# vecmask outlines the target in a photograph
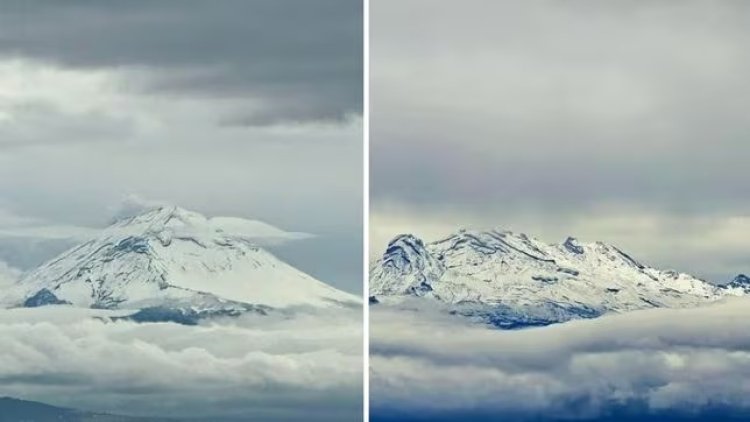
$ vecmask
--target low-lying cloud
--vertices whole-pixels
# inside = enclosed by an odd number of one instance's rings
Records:
[[[265,420],[356,420],[361,416],[362,350],[360,316],[322,313],[289,318],[275,317],[248,317],[190,327],[173,324],[139,324],[122,321],[114,323],[91,318],[97,311],[52,307],[52,308],[0,310],[0,335],[3,339],[3,347],[0,351],[0,396],[11,396],[82,409],[125,414],[183,417],[238,417]]]
[[[750,411],[750,337],[748,333],[749,299],[737,299],[700,308],[676,310],[650,310],[519,331],[501,331],[468,324],[452,317],[375,307],[371,310],[371,406],[374,417],[394,414],[405,415],[477,414],[523,418],[595,419],[609,415],[613,409],[638,409],[644,415],[675,412],[698,415],[719,408],[737,412]]]

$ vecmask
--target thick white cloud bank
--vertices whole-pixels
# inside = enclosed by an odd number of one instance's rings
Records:
[[[87,410],[103,411],[119,414],[207,418],[232,417],[240,420],[289,421],[301,420],[352,421],[361,419],[362,351],[361,312],[339,310],[337,314],[301,315],[293,318],[249,316],[191,327],[168,323],[140,324],[125,321],[107,322],[95,317],[108,312],[64,307],[0,310],[0,396],[9,396]]]
[[[423,309],[416,311],[396,310],[378,305],[371,307],[371,407],[374,420],[385,420],[391,415],[411,416],[420,415],[486,415],[512,420],[534,417],[543,420],[573,419],[604,420],[611,415],[612,409],[639,409],[643,416],[676,412],[693,417],[720,409],[725,412],[749,412],[750,403],[750,299],[734,299],[702,308],[675,310],[662,309],[642,311],[519,331],[501,331],[474,325],[446,315],[434,315]]]

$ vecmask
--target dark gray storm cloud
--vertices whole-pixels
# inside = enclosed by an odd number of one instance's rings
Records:
[[[258,110],[230,118],[231,123],[246,125],[271,124],[282,121],[337,120],[361,113],[362,71],[362,2],[352,0],[290,1],[223,0],[217,2],[195,1],[153,1],[99,2],[77,1],[6,1],[0,7],[0,56],[30,58],[76,68],[124,68],[146,70],[146,77],[132,82],[129,88],[177,95],[184,94],[218,97],[250,98],[263,104]]]
[[[709,230],[720,231],[738,219],[747,222],[750,200],[746,161],[750,155],[750,123],[747,112],[750,101],[750,54],[746,47],[750,39],[750,5],[743,2],[664,1],[574,2],[452,1],[435,6],[426,0],[384,1],[373,3],[371,141],[373,208],[388,221],[388,209],[406,209],[412,214],[452,213],[459,225],[501,225],[556,241],[563,231],[581,227],[580,221],[617,216],[617,224],[577,234],[621,244],[653,262],[724,279],[740,269],[734,243],[700,258],[696,250],[664,252],[673,246],[663,239],[679,236],[686,250],[701,242]],[[639,240],[615,233],[645,218],[660,222]],[[656,235],[663,236],[662,252],[658,252]],[[715,260],[701,268],[697,261]],[[684,231],[696,234],[685,240]]]

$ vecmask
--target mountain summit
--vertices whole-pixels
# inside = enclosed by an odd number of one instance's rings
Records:
[[[750,293],[750,277],[744,274],[739,274],[729,283],[728,283],[726,287],[732,289],[739,289],[747,293]]]
[[[716,286],[687,274],[655,269],[639,262],[618,248],[601,242],[585,243],[571,237],[559,244],[547,244],[524,234],[499,229],[488,231],[462,230],[442,240],[426,243],[411,235],[399,235],[389,244],[384,256],[370,266],[370,294],[374,302],[398,302],[414,296],[433,300],[436,305],[445,306],[455,313],[478,317],[500,327],[510,328],[532,325],[541,325],[573,319],[595,317],[606,313],[658,307],[688,307],[716,300],[728,295],[745,294],[741,289]],[[737,287],[744,286],[745,280],[739,277],[733,282]]]
[[[25,274],[10,290],[3,301],[10,306],[38,306],[52,304],[68,304],[80,307],[111,309],[188,309],[194,312],[236,312],[300,306],[327,307],[357,303],[360,299],[325,284],[281,261],[258,245],[274,239],[296,238],[303,235],[286,232],[261,222],[225,217],[207,218],[200,214],[171,205],[147,210],[140,214],[118,220],[94,237]]]

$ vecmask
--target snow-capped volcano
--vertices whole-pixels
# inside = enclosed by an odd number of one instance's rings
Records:
[[[34,306],[65,303],[81,307],[114,309],[175,308],[199,311],[236,311],[303,306],[325,307],[356,304],[359,298],[329,286],[279,260],[257,244],[277,239],[301,237],[302,234],[288,233],[261,222],[225,217],[210,218],[173,206],[164,206],[116,221],[96,236],[23,275],[4,295],[3,302],[10,306]]]
[[[396,301],[410,297],[425,297],[450,308],[452,312],[480,317],[502,327],[514,327],[526,325],[542,325],[577,318],[598,316],[608,312],[621,312],[652,307],[688,307],[719,299],[726,295],[744,294],[743,289],[719,287],[687,274],[656,269],[642,264],[616,247],[601,242],[583,243],[571,237],[559,244],[547,244],[523,234],[500,230],[482,231],[462,230],[447,238],[427,244],[412,235],[401,235],[391,241],[383,257],[370,267],[370,294],[375,297],[373,301]]]

